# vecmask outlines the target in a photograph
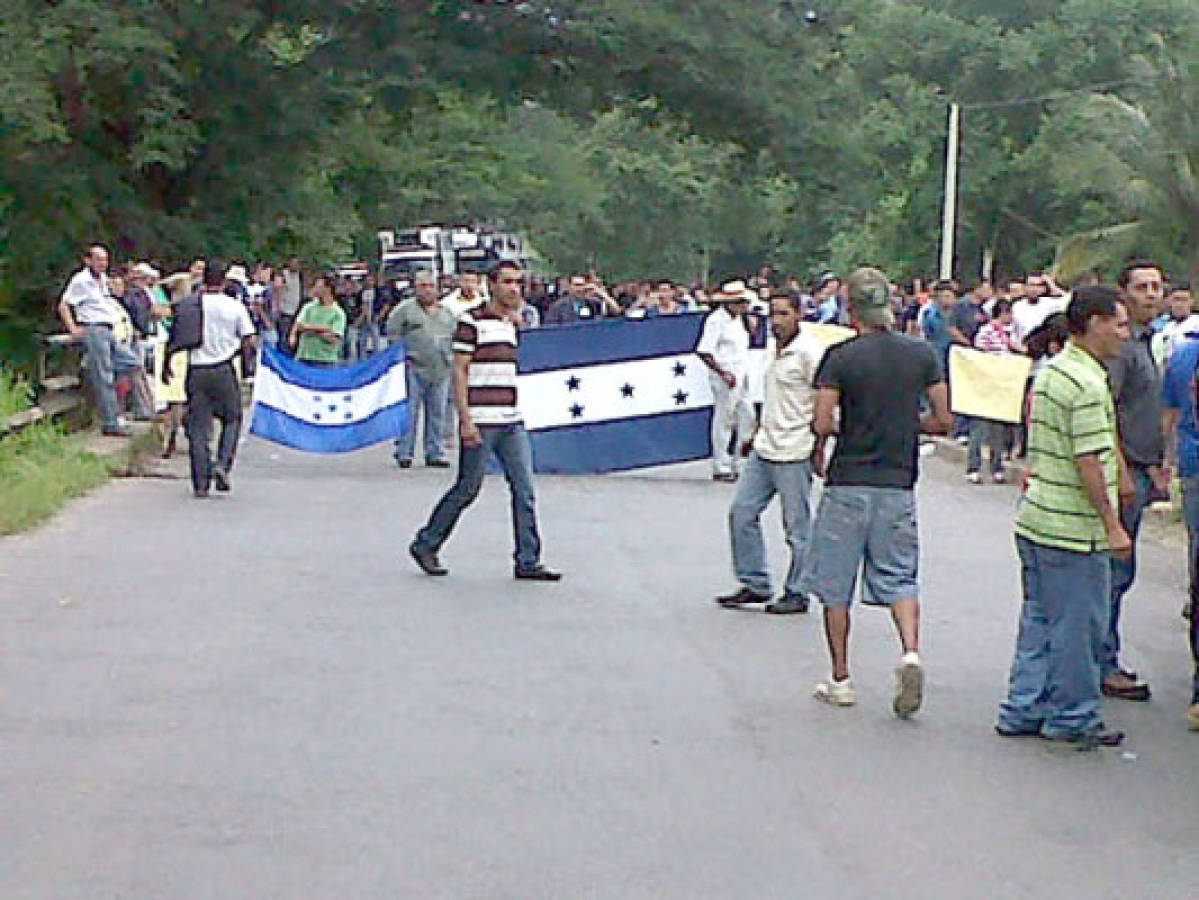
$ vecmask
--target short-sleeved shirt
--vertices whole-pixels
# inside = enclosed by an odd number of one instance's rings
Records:
[[[953,309],[950,316],[950,324],[960,330],[969,343],[973,344],[979,331],[987,321],[988,317],[982,306],[968,298],[959,302]]]
[[[814,409],[814,380],[823,352],[820,344],[801,330],[786,346],[778,349],[765,374],[765,391],[761,422],[753,443],[754,449],[762,459],[772,462],[793,462],[810,459],[815,438],[811,430]]]
[[[1144,326],[1137,324],[1132,327],[1132,337],[1121,346],[1120,354],[1106,364],[1117,413],[1121,443],[1126,461],[1139,466],[1161,466],[1164,453],[1164,439],[1161,429],[1161,382],[1158,368],[1151,351],[1152,332]]]
[[[1015,526],[1016,533],[1035,543],[1076,552],[1094,552],[1108,549],[1106,527],[1090,500],[1077,464],[1078,456],[1096,455],[1101,461],[1110,503],[1117,509],[1118,464],[1115,408],[1104,367],[1097,359],[1070,341],[1064,350],[1045,365],[1034,381],[1028,444],[1029,475],[1027,490],[1020,499]]]
[[[439,381],[449,376],[452,356],[451,344],[456,325],[456,318],[450,309],[440,304],[435,304],[430,308],[426,308],[414,297],[410,297],[399,304],[388,318],[386,330],[389,336],[405,340],[407,355],[418,374],[431,381]]]
[[[76,323],[80,325],[115,325],[123,316],[118,302],[110,294],[107,277],[102,273],[97,276],[89,269],[85,267],[71,277],[61,299],[71,307]]]
[[[923,336],[936,350],[940,362],[944,366],[952,340],[949,330],[950,319],[947,313],[934,301],[925,306],[920,315],[919,323]]]
[[[203,338],[201,346],[190,351],[189,363],[194,366],[212,366],[230,361],[240,350],[243,338],[256,333],[247,309],[241,301],[222,292],[202,294]]]
[[[325,326],[331,328],[336,334],[344,336],[346,328],[346,315],[343,309],[336,303],[326,305],[313,299],[301,309],[297,317],[297,322],[310,325]],[[340,341],[331,343],[315,333],[304,333],[300,335],[296,352],[296,358],[302,361],[333,363],[340,361],[342,348]]]
[[[491,311],[485,303],[461,313],[453,337],[454,354],[464,354],[470,357],[468,374],[467,399],[472,421],[477,426],[513,425],[523,421],[518,405],[517,376],[518,329],[512,321]]]
[[[944,380],[938,354],[927,342],[883,330],[864,334],[828,349],[815,378],[816,388],[834,388],[839,392],[840,430],[825,484],[910,489],[916,481],[921,397],[928,388]]]
[[[1166,367],[1162,388],[1162,404],[1164,408],[1178,411],[1177,440],[1178,474],[1185,478],[1199,476],[1199,423],[1196,416],[1196,369],[1199,364],[1199,339],[1183,337],[1177,341]]]
[[[705,353],[711,355],[718,366],[736,376],[743,376],[748,368],[750,339],[749,332],[740,318],[731,314],[726,306],[721,306],[707,316],[696,350],[697,353]]]
[[[1065,297],[1042,296],[1034,304],[1027,299],[1022,299],[1014,303],[1012,308],[1013,320],[1013,330],[1018,341],[1023,344],[1029,335],[1047,320],[1052,314],[1064,311],[1066,307]]]

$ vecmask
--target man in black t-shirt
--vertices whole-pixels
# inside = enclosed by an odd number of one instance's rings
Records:
[[[826,481],[814,528],[804,592],[821,600],[832,667],[832,677],[816,686],[815,698],[836,706],[851,706],[857,701],[848,670],[849,609],[862,571],[863,603],[890,607],[903,648],[893,709],[902,719],[914,714],[922,702],[923,674],[918,654],[918,536],[913,486],[917,478],[918,438],[921,430],[945,432],[952,424],[945,381],[936,352],[928,343],[891,332],[894,321],[887,278],[877,269],[859,269],[849,278],[850,310],[860,335],[828,350],[815,378],[817,396],[813,427],[817,439],[812,458],[814,472]],[[826,441],[836,434],[836,447],[826,473],[824,459]],[[931,410],[920,414],[921,395],[927,393]]]

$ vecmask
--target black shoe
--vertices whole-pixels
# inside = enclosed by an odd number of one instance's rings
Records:
[[[735,483],[738,479],[737,473],[732,472],[723,472],[719,473],[714,473],[711,480],[724,483]]]
[[[724,608],[735,608],[747,604],[764,603],[769,602],[772,597],[768,594],[759,594],[746,587],[742,587],[732,594],[717,597],[716,602]]]
[[[1072,744],[1080,751],[1090,751],[1102,747],[1119,747],[1125,739],[1125,732],[1110,730],[1102,726],[1093,730],[1074,735],[1060,737],[1042,735],[1045,739]]]
[[[126,425],[120,425],[109,428],[102,428],[102,435],[116,437],[129,437],[133,435],[132,429]]]
[[[1016,738],[1039,737],[1040,733],[1039,726],[1035,728],[1019,729],[1013,729],[997,724],[994,727],[995,734],[1005,738]]]
[[[448,570],[440,564],[436,554],[429,550],[422,550],[413,543],[409,548],[410,555],[422,571],[429,576],[444,576],[448,574]]]
[[[801,595],[784,595],[780,599],[765,606],[765,613],[782,615],[791,614],[806,614],[809,610],[809,599]]]
[[[450,468],[450,462],[444,459],[434,459],[426,462],[426,467],[437,468]]]
[[[1108,697],[1138,702],[1148,702],[1151,698],[1151,690],[1148,684],[1143,682],[1137,682],[1124,686],[1114,686],[1104,682],[1101,686],[1102,694]]]
[[[228,474],[223,468],[218,466],[212,468],[212,478],[215,487],[218,492],[226,493],[231,490],[231,485]]]
[[[519,569],[514,569],[514,578],[518,580],[526,580],[548,582],[554,582],[559,581],[563,578],[561,573],[549,569],[543,565],[538,565],[533,568],[525,570]]]
[[[411,468],[413,463],[411,459],[397,459],[397,465],[402,469],[406,469]]]

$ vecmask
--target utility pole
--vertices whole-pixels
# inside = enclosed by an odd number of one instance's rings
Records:
[[[939,277],[944,280],[952,278],[955,242],[957,190],[959,155],[960,106],[957,102],[950,104],[945,170],[944,205],[943,212]]]

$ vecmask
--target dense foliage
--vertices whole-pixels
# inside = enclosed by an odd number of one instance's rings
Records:
[[[0,349],[34,327],[86,240],[105,239],[122,255],[171,260],[198,253],[304,257],[320,263],[369,253],[376,228],[434,220],[497,220],[524,231],[552,267],[594,266],[609,276],[664,274],[686,279],[773,264],[800,274],[870,259],[903,276],[935,268],[948,100],[964,104],[958,270],[968,277],[989,251],[1002,269],[1049,263],[1060,248],[1063,268],[1113,264],[1135,250],[1199,271],[1199,139],[1193,55],[1199,42],[1199,5],[1190,0],[610,0],[128,0],[6,0],[0,38]]]

